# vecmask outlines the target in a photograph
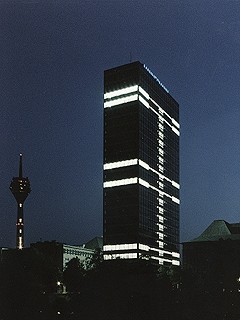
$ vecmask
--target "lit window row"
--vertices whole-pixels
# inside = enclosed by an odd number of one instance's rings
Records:
[[[105,170],[119,168],[128,166],[135,165],[139,163],[140,166],[147,170],[150,170],[159,175],[160,178],[163,178],[170,182],[171,182],[172,185],[178,189],[180,189],[180,185],[176,182],[172,180],[171,180],[157,171],[152,168],[146,163],[143,161],[139,159],[130,159],[128,160],[122,161],[104,164],[104,168]],[[121,180],[116,180],[118,181],[122,181],[123,185],[126,184],[138,183],[137,182],[137,181],[132,182],[128,181],[124,181],[130,179],[123,179]],[[113,185],[112,185],[107,182],[105,182],[104,185],[104,187],[115,186]],[[163,168],[161,165],[160,166],[159,164],[159,168],[162,172]]]
[[[150,166],[146,163],[143,161],[139,159],[139,165],[146,169],[147,170],[151,169],[150,168]]]
[[[158,192],[159,192],[160,195],[164,195],[171,199],[174,202],[178,204],[180,204],[180,200],[177,198],[166,193],[167,192],[162,192],[161,190],[151,185],[147,182],[140,178],[139,179],[139,184],[140,184],[147,188],[150,188]],[[163,200],[161,199],[159,199],[159,204],[163,205]]]
[[[110,107],[131,102],[138,100],[138,94],[135,94],[131,95],[121,98],[104,102],[104,108],[110,108]]]
[[[173,186],[177,188],[178,189],[180,189],[180,185],[174,181],[172,180],[171,182]]]
[[[138,258],[137,253],[126,253],[122,254],[120,253],[118,254],[104,254],[104,260],[110,260],[119,258],[122,259],[134,259]]]
[[[141,93],[148,101],[150,98],[150,97],[148,93],[141,87],[139,85],[139,93]]]
[[[143,244],[139,244],[139,249],[145,251],[149,252],[150,251],[155,251],[159,253],[159,257],[154,256],[150,257],[159,261],[159,263],[163,263],[164,261],[172,263],[174,265],[180,265],[180,264],[179,260],[174,260],[180,258],[180,254],[176,252],[170,252],[160,249],[161,248],[163,247],[163,242],[159,240],[158,239],[159,246],[160,248],[153,248]],[[104,260],[110,260],[119,258],[122,259],[134,259],[138,258],[138,254],[136,253],[116,253],[112,254],[104,254]],[[115,247],[118,245],[107,245],[105,246],[104,247],[104,251],[111,251],[109,247]],[[171,255],[173,259],[162,258],[164,253]],[[130,246],[132,250],[137,248],[137,244],[130,244],[130,245],[134,246],[134,248]],[[129,244],[126,244],[126,246],[129,246]]]
[[[180,258],[180,254],[177,252],[172,252],[172,257]]]
[[[154,103],[158,108],[158,109],[161,114],[165,114],[169,119],[170,121],[171,119],[172,124],[176,126],[178,128],[180,128],[180,126],[178,122],[173,118],[165,111],[156,103],[156,101],[151,98],[150,97],[150,101]],[[169,124],[168,122],[169,126],[172,126]]]
[[[180,189],[180,185],[174,181],[161,174],[157,171],[152,168],[146,163],[141,160],[139,160],[139,165],[140,165],[147,170],[150,170],[154,172],[159,175],[160,178],[163,178],[170,182],[171,182],[172,185],[177,188]]]
[[[175,260],[171,260],[165,259],[158,257],[153,257],[151,258],[159,261],[159,264],[163,264],[165,262],[169,262],[173,264],[171,265],[174,265],[179,266],[180,264],[180,262]]]
[[[132,159],[128,160],[122,161],[112,163],[104,164],[104,170],[112,169],[117,168],[125,167],[127,166],[136,165],[138,163],[138,159]]]
[[[150,247],[146,245],[142,244],[139,244],[139,248],[140,250],[149,251]]]
[[[159,117],[159,121],[167,123],[170,128],[179,136],[180,136],[180,133],[178,129],[176,129],[181,127],[180,126],[177,121],[172,118],[157,104],[154,100],[150,98],[149,100],[153,102],[158,108],[159,109],[159,113],[154,109],[150,106],[149,102],[145,100],[145,99],[140,96],[139,97],[139,101],[145,106],[150,109]],[[176,128],[170,124],[166,119],[162,118],[163,113],[164,114],[167,115],[167,116],[175,126],[177,126],[178,127]],[[140,86],[139,89],[141,88]]]
[[[172,123],[175,127],[180,128],[180,126],[177,121],[168,115],[167,112],[162,109],[150,96],[141,86],[135,85],[129,87],[117,90],[112,91],[104,94],[104,100],[120,97],[120,96],[130,94],[132,94],[130,95],[129,96],[116,99],[109,101],[105,101],[104,106],[105,108],[133,101],[138,100],[144,105],[148,108],[149,108],[156,113],[154,109],[150,107],[149,102],[144,99],[145,98],[151,101],[158,107],[160,114],[166,114],[166,116],[170,119]],[[135,94],[130,93],[134,93],[137,92],[141,94],[141,95]],[[171,127],[172,127],[169,123],[167,124]],[[143,99],[142,95],[141,97],[142,94],[144,97]],[[164,120],[165,122],[165,119],[161,119]]]
[[[154,251],[158,252],[160,257],[164,255],[164,253],[168,253],[167,254],[172,256],[172,258],[176,258],[178,259],[180,258],[180,254],[177,252],[170,252],[165,250],[159,249],[163,247],[163,241],[159,240],[157,241],[159,244],[159,248],[150,247],[150,246],[142,244],[139,244],[139,249],[146,251]],[[178,263],[180,262],[172,259],[162,259],[168,261],[170,260],[172,263],[173,264]],[[160,259],[162,258],[157,258]]]
[[[137,249],[137,243],[132,243],[134,244],[124,244],[110,245],[106,245],[103,247],[103,251],[111,251],[124,250],[128,250]]]
[[[150,186],[150,184],[144,180],[140,178],[139,179],[139,184],[140,184],[146,187],[147,188],[151,187]]]
[[[119,97],[117,96],[125,95],[130,93],[137,92],[138,90],[138,85],[133,85],[135,86],[132,86],[125,88],[106,93],[104,95],[104,99],[110,99],[114,97]]]
[[[145,107],[150,108],[150,106],[148,102],[143,98],[139,95],[139,100]]]
[[[104,188],[114,187],[126,185],[135,184],[138,182],[138,178],[136,177],[132,178],[125,179],[117,180],[112,181],[104,182]]]
[[[180,200],[177,198],[173,196],[171,197],[172,199],[172,201],[178,204],[180,204]]]
[[[180,127],[179,123],[172,118],[173,119],[171,119],[173,124],[178,128],[180,128]]]

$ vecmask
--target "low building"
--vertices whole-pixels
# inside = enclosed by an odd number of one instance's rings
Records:
[[[102,237],[96,237],[85,244],[77,246],[78,245],[71,245],[65,244],[55,241],[51,241],[37,242],[30,245],[33,250],[37,250],[40,253],[45,255],[53,260],[58,266],[61,271],[65,269],[67,264],[70,260],[74,258],[78,258],[82,264],[86,267],[88,261],[90,261],[94,254],[96,250],[102,250]]]
[[[183,263],[184,269],[193,274],[197,284],[208,290],[214,289],[223,291],[227,290],[231,291],[240,289],[240,223],[229,223],[224,220],[215,220],[210,225],[200,236],[188,242],[183,242]]]

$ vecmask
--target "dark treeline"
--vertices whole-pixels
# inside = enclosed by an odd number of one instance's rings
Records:
[[[206,275],[202,277],[189,271],[185,271],[178,267],[161,267],[151,264],[148,260],[144,259],[137,261],[116,260],[108,262],[102,260],[101,252],[97,252],[84,268],[77,258],[71,260],[63,273],[51,259],[31,250],[27,255],[19,251],[2,260],[0,264],[0,320],[18,319],[23,320],[85,319],[92,320],[154,320],[182,320],[199,319],[203,320],[226,319],[240,319],[240,293],[238,287],[226,290],[217,286],[217,278]]]

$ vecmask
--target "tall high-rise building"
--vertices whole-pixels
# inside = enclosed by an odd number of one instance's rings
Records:
[[[128,259],[146,258],[153,259],[160,264],[179,265],[180,258],[179,251],[179,146],[179,104],[174,100],[161,82],[145,65],[137,61],[129,64],[104,71],[104,260],[117,258]]]
[[[13,177],[10,185],[10,189],[15,198],[17,202],[18,208],[17,214],[16,233],[16,248],[19,249],[23,249],[24,247],[24,225],[23,206],[24,202],[31,191],[30,184],[28,177],[23,177],[22,170],[22,154],[20,154],[19,169],[19,176],[17,177]]]

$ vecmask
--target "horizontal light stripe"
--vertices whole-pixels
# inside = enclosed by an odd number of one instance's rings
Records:
[[[138,100],[138,94],[135,94],[131,95],[121,98],[104,102],[104,108],[110,108],[110,107],[118,105],[123,104],[134,101]]]
[[[139,95],[139,100],[145,107],[150,108],[150,106],[148,102],[143,98],[140,96]]]
[[[111,169],[124,167],[129,166],[136,165],[138,163],[138,159],[132,159],[128,160],[121,161],[110,163],[104,164],[104,170],[106,170]]]
[[[116,97],[127,94],[135,92],[138,90],[138,85],[133,85],[135,86],[132,86],[125,88],[117,90],[112,91],[104,94],[104,99],[109,99],[115,97]]]
[[[175,132],[179,137],[180,135],[179,129],[178,131],[175,127],[174,127],[173,126],[171,127],[173,132]]]
[[[140,178],[139,179],[139,183],[144,186],[148,188],[150,187],[149,183]]]
[[[122,259],[134,259],[138,258],[138,257],[137,253],[120,253],[116,254],[104,254],[104,260],[110,260],[119,258]]]
[[[103,251],[111,251],[126,250],[130,250],[137,249],[137,243],[133,243],[131,244],[122,244],[110,245],[106,245],[103,247]]]
[[[173,196],[172,197],[172,201],[178,204],[180,204],[180,200],[177,198]]]
[[[112,181],[104,182],[104,188],[114,187],[126,185],[134,184],[138,183],[138,178],[136,177],[132,178],[125,179],[117,180]]]
[[[146,163],[143,161],[139,159],[139,165],[146,169],[147,170],[151,169],[150,168],[150,166]]]
[[[160,114],[163,114],[164,113],[171,121],[177,128],[180,128],[180,126],[178,122],[173,118],[165,111],[161,107],[156,101],[151,98],[150,97],[150,101],[151,101],[158,107]]]
[[[162,196],[164,196],[164,195],[171,199],[172,201],[178,204],[180,204],[180,200],[177,198],[168,194],[153,186],[149,184],[149,183],[142,179],[140,178],[135,177],[131,178],[125,179],[110,181],[104,182],[104,188],[108,188],[121,186],[135,184],[139,183],[141,185],[147,188],[150,188],[156,191]],[[162,206],[163,204],[163,200],[159,198],[159,202]]]
[[[148,101],[150,98],[150,97],[148,93],[140,86],[139,87],[139,93],[141,93]]]
[[[140,244],[139,243],[139,248],[140,250],[149,251],[150,247],[148,245]]]
[[[176,182],[168,178],[157,171],[149,166],[148,164],[141,160],[139,160],[139,165],[146,169],[146,170],[150,170],[157,174],[160,177],[167,180],[167,181],[171,182],[172,185],[177,188],[180,189],[180,185]]]
[[[178,258],[180,258],[180,254],[176,252],[172,252],[172,256]]]
[[[173,118],[171,119],[173,124],[178,128],[180,128],[180,126],[178,122],[174,119]]]
[[[155,259],[159,261],[159,263],[165,261],[172,263],[174,265],[179,265],[180,263],[178,259],[180,258],[180,254],[177,252],[170,252],[162,249],[163,245],[163,241],[158,240],[157,242],[158,242],[160,247],[159,248],[151,247],[147,245],[139,243],[139,244],[135,243],[133,244],[123,244],[109,245],[105,245],[103,249],[105,251],[104,252],[108,251],[127,250],[134,250],[138,249],[146,252],[153,251],[158,252],[159,256],[160,257],[157,257],[151,256],[152,259]],[[104,253],[104,260],[109,260],[118,258],[127,259],[134,259],[138,258],[138,254],[135,252],[126,252],[124,253]],[[169,258],[162,258],[165,253],[169,255]]]
[[[118,105],[139,100],[145,107],[149,108],[160,117],[162,121],[163,121],[168,124],[168,125],[172,130],[175,133],[179,136],[180,134],[179,130],[180,126],[176,120],[171,117],[157,104],[141,86],[140,86],[135,85],[130,87],[117,90],[110,92],[104,94],[104,99],[106,100],[107,99],[116,98],[120,96],[128,94],[137,92],[142,94],[147,100],[151,101],[158,107],[159,111],[159,113],[151,107],[150,108],[149,102],[145,100],[142,96],[137,94],[133,94],[120,98],[104,102],[104,108],[109,108]],[[169,118],[174,126],[172,126],[169,122],[164,119],[162,119],[161,117],[163,113]]]
[[[152,168],[146,163],[143,161],[139,159],[130,159],[128,160],[121,161],[110,163],[108,163],[104,164],[104,170],[107,170],[117,168],[125,167],[139,164],[142,167],[147,170],[151,170],[162,178],[167,180],[167,181],[171,182],[172,185],[177,188],[180,189],[180,185],[176,182],[172,180],[171,180],[157,171]]]
[[[166,196],[172,200],[174,202],[180,204],[180,200],[177,198],[168,194],[169,193],[164,192],[161,190],[153,186],[144,180],[140,178],[139,179],[139,184],[140,184],[147,188],[150,188],[156,191],[162,196]],[[161,200],[162,202],[162,199],[158,199]]]
[[[180,189],[180,185],[174,181],[172,180],[171,182],[173,186],[179,189]]]
[[[136,85],[120,89],[105,93],[104,96],[104,100],[118,97],[124,95],[136,92],[138,92],[143,95],[146,99],[152,101],[158,108],[161,114],[166,114],[166,116],[170,119],[174,126],[178,128],[179,130],[180,126],[179,123],[174,119],[165,111],[157,104],[155,100],[153,100],[150,96],[141,86]],[[140,102],[141,102],[148,107],[149,107],[149,104],[145,99],[143,103],[141,99],[140,101],[141,95],[139,98]],[[120,99],[115,99],[118,100]],[[153,110],[156,112],[154,109]]]

